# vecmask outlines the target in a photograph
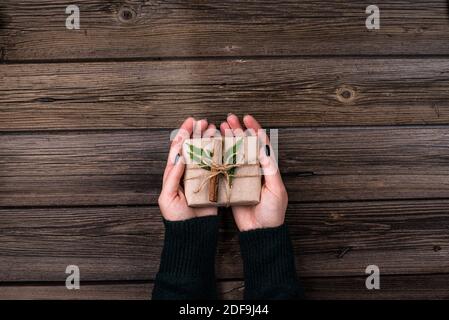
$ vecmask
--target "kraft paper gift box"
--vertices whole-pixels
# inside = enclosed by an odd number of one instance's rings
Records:
[[[254,205],[260,202],[261,178],[258,156],[259,147],[257,137],[249,136],[250,137],[200,138],[186,140],[183,145],[183,156],[186,162],[186,170],[184,176],[184,190],[188,205],[192,207],[246,205]],[[212,189],[215,184],[216,191]]]

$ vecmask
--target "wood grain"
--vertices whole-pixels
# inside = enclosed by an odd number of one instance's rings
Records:
[[[153,280],[158,269],[164,231],[158,207],[99,207],[88,208],[0,209],[0,281],[66,281],[65,269],[69,264],[79,265],[82,281]],[[448,227],[449,221],[447,214],[449,200],[422,201],[356,202],[290,205],[287,214],[287,222],[295,251],[298,272],[302,278],[336,276],[364,276],[366,267],[371,264],[378,265],[383,275],[445,273],[449,267]],[[238,279],[242,277],[242,269],[237,231],[229,213],[222,215],[216,265],[218,279]]]
[[[285,0],[276,2],[276,7],[271,1],[229,0],[224,1],[212,0],[206,2],[166,0],[162,1],[121,1],[77,0],[81,13],[81,30],[67,30],[65,26],[65,8],[74,2],[45,0],[37,4],[31,0],[4,0],[0,6],[0,41],[3,60],[15,61],[26,60],[173,57],[297,55],[422,54],[449,54],[449,29],[446,0],[433,0],[420,3],[410,0],[401,1],[383,0],[375,1],[381,11],[381,26],[379,30],[369,31],[365,28],[366,7],[373,3],[353,0],[339,1],[321,1],[313,0],[297,1]]]
[[[137,282],[116,283],[102,282],[81,284],[80,290],[67,290],[64,283],[44,283],[0,284],[0,299],[3,300],[94,300],[150,300],[154,284],[151,282]],[[243,299],[243,281],[220,281],[217,284],[219,299]]]
[[[241,115],[248,113],[253,114],[267,127],[337,126],[346,125],[449,124],[449,60],[443,59],[273,59],[182,61],[166,61],[91,63],[0,65],[0,72],[5,80],[0,82],[0,131],[85,129],[176,128],[186,116],[206,117],[212,122],[223,121],[229,111]]]
[[[65,283],[51,284],[38,284],[28,283],[11,285],[7,284],[0,284],[0,299],[5,300],[147,300],[151,299],[151,295],[153,284],[136,282],[137,283],[113,284],[81,284],[80,290],[69,290],[65,287]]]
[[[381,276],[381,290],[367,290],[365,286],[366,277],[340,277],[308,278],[303,280],[302,284],[305,290],[305,298],[315,300],[327,299],[334,300],[342,299],[346,300],[357,299],[369,300],[384,299],[414,299],[418,300],[439,299],[449,299],[447,287],[449,276],[444,274],[436,275],[423,275]],[[93,284],[82,284],[80,290],[67,290],[63,284],[40,284],[26,283],[19,285],[0,284],[0,299],[4,300],[23,299],[44,299],[65,300],[84,299],[107,300],[150,300],[153,282],[135,282],[112,284],[106,282]],[[229,300],[238,300],[243,299],[244,281],[221,281],[217,283],[220,299]]]
[[[290,202],[352,200],[448,198],[449,194],[449,166],[447,150],[449,145],[449,127],[349,127],[345,128],[297,129],[284,129],[279,131],[279,163],[289,194]],[[169,131],[130,131],[41,133],[37,134],[4,134],[0,136],[0,206],[135,205],[156,203],[160,190],[162,173],[165,166],[169,142]]]
[[[449,299],[448,286],[449,276],[446,274],[434,274],[430,275],[394,275],[396,276],[381,275],[380,286],[380,290],[367,290],[365,284],[366,276],[362,277],[345,277],[313,278],[304,280],[305,296],[307,299],[320,300],[409,300],[416,300]]]

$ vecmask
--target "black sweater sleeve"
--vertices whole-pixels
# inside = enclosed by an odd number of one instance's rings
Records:
[[[298,299],[303,298],[303,291],[298,281],[296,274],[293,249],[286,225],[275,228],[257,229],[240,233],[240,243],[244,269],[245,285],[245,291],[244,295],[245,299]]]
[[[218,233],[218,216],[209,216],[176,222],[164,221],[165,229],[165,237],[159,271],[156,277],[153,292],[153,299],[217,299],[214,265]],[[245,299],[293,299],[302,298],[303,291],[299,284],[296,276],[293,251],[286,225],[275,228],[259,229],[240,233],[240,242],[244,268],[245,284]]]
[[[215,276],[215,270],[214,266],[217,243],[218,231],[218,216],[206,216],[208,217],[194,218],[183,221],[171,222],[164,219],[165,229],[165,237],[159,271],[156,277],[152,295],[153,299],[167,299],[171,300],[184,299],[217,299]]]

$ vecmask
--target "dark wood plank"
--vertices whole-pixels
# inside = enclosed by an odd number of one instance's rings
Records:
[[[0,299],[5,300],[92,300],[147,300],[151,299],[151,295],[153,283],[138,283],[112,284],[81,284],[80,290],[67,290],[64,283],[56,284],[16,284],[12,285],[0,283]]]
[[[304,279],[302,283],[305,290],[305,298],[314,300],[327,299],[344,299],[348,300],[357,299],[371,300],[378,299],[449,299],[448,289],[449,277],[446,273],[436,275],[427,275],[381,276],[381,290],[366,290],[364,277],[342,277],[310,278]],[[132,282],[121,284],[81,284],[81,290],[67,290],[63,284],[51,284],[37,285],[32,283],[20,285],[0,285],[0,299],[4,300],[29,299],[48,299],[57,300],[80,299],[113,300],[117,299],[124,300],[150,300],[153,286],[151,282]],[[220,299],[229,299],[236,300],[243,299],[244,281],[221,281],[217,283]]]
[[[365,284],[366,277],[336,277],[306,278],[302,280],[306,299],[313,300],[320,300],[324,299],[337,300],[355,300],[359,299],[366,300],[390,300],[394,299],[409,300],[449,299],[449,274],[417,275],[395,275],[393,276],[381,274],[380,286],[380,290],[367,290]],[[244,290],[244,282],[233,281],[220,282],[223,299],[242,299]],[[223,286],[227,287],[223,294]]]
[[[279,161],[291,202],[318,201],[429,198],[447,198],[449,194],[449,164],[447,156],[449,127],[374,127],[366,128],[348,127],[350,128],[284,129],[279,131]],[[156,202],[160,189],[162,173],[165,165],[169,142],[169,131],[137,131],[43,133],[39,134],[4,134],[0,136],[0,206],[122,205],[151,204]]]
[[[112,207],[103,208],[0,209],[0,281],[65,281],[67,265],[75,264],[80,267],[81,281],[124,280],[153,280],[158,269],[164,231],[158,207]],[[290,205],[287,215],[287,220],[296,255],[298,271],[302,278],[330,276],[364,276],[366,267],[371,264],[378,264],[382,275],[445,273],[449,267],[448,227],[449,219],[447,212],[449,201],[434,201],[369,202],[354,202]],[[217,275],[219,279],[238,279],[242,277],[242,270],[237,232],[229,213],[222,216],[219,247],[217,254]]]
[[[52,284],[51,283],[43,284],[26,283],[22,284],[0,284],[0,300],[7,300],[79,300],[149,300],[154,286],[152,282],[106,283],[93,283],[81,284],[80,290],[67,290],[64,283]],[[219,281],[217,285],[220,299],[243,299],[243,281]]]
[[[449,297],[449,274],[420,275],[390,276],[381,274],[380,281],[380,290],[367,290],[365,284],[366,277],[343,277],[313,278],[304,280],[305,295],[307,299],[320,300],[318,299],[351,300],[356,300],[360,299],[365,300],[394,300],[398,299],[403,300],[419,300],[442,299],[447,300]]]
[[[248,113],[254,114],[266,127],[282,127],[348,125],[437,124],[449,124],[449,61],[445,59],[318,59],[241,60],[166,61],[99,63],[0,65],[0,73],[5,81],[0,82],[0,131],[119,128],[175,128],[183,118],[191,115],[215,122],[223,121],[228,111],[241,115]]]
[[[205,2],[168,0],[164,1],[119,1],[81,0],[77,1],[81,11],[81,31],[72,31],[65,29],[65,7],[74,2],[49,0],[41,1],[38,6],[33,0],[3,0],[0,6],[0,41],[3,60],[157,57],[224,56],[253,55],[368,54],[449,54],[449,26],[447,22],[447,0],[433,0],[420,3],[410,0],[403,1],[381,0],[375,1],[381,11],[381,28],[373,33],[365,28],[366,7],[373,2],[361,1],[319,1],[315,0],[297,1],[288,0],[273,2],[269,1],[231,0],[223,1],[213,0]],[[128,19],[124,21],[120,17],[123,8],[128,8]]]

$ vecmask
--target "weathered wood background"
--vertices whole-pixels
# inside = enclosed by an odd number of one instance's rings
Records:
[[[178,1],[171,0],[129,1],[77,0],[81,13],[81,30],[65,29],[65,9],[72,1],[2,0],[0,10],[0,298],[46,298],[149,299],[163,240],[163,228],[156,203],[171,130],[187,116],[206,117],[217,124],[230,112],[255,114],[265,127],[280,128],[279,159],[291,200],[287,216],[295,249],[298,270],[306,289],[306,296],[312,299],[449,298],[449,17],[447,0],[410,1],[377,0],[381,13],[381,30],[367,31],[365,7],[374,3],[363,1],[262,1],[238,0]],[[241,298],[244,286],[236,229],[228,212],[223,212],[217,263],[217,275],[223,298]],[[65,268],[72,263],[81,268],[82,287],[78,292],[65,289]],[[372,263],[381,269],[381,290],[369,291],[365,289],[365,268]]]

